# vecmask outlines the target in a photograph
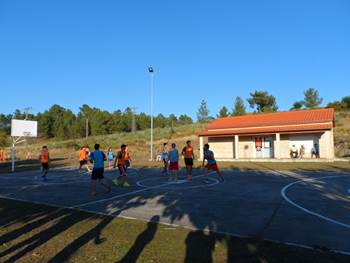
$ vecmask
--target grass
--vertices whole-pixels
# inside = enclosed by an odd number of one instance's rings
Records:
[[[201,263],[212,262],[254,262],[267,263],[282,262],[286,263],[293,262],[348,262],[350,257],[325,251],[313,250],[295,247],[254,239],[240,238],[209,232],[191,230],[180,227],[173,227],[156,223],[159,218],[155,215],[152,223],[122,218],[116,218],[79,211],[0,199],[0,209],[1,213],[0,222],[0,254],[1,262],[97,262],[151,262],[155,263],[170,262],[174,263],[181,262]]]

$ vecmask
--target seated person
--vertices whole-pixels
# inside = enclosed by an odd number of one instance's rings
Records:
[[[295,145],[293,145],[290,150],[290,154],[291,158],[297,158],[298,156],[298,151]]]

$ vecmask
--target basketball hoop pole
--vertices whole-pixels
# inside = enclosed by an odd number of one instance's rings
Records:
[[[23,137],[12,137],[12,154],[11,152],[12,160],[11,171],[14,172],[15,170],[16,151],[16,144],[19,143],[23,142],[26,140],[21,138]]]

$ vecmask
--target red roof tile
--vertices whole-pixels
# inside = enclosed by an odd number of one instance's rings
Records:
[[[333,128],[334,114],[334,109],[330,108],[325,109],[303,110],[298,111],[280,112],[264,114],[253,114],[234,117],[221,118],[214,121],[208,125],[207,130],[199,134],[202,136],[219,135],[236,134],[242,134],[263,133],[297,131],[309,131],[329,129]]]

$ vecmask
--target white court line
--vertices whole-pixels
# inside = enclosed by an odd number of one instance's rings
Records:
[[[168,185],[175,184],[175,182],[171,181],[173,182],[168,182],[163,184],[151,187],[145,188],[138,190],[122,194],[118,195],[108,198],[98,200],[85,203],[78,205],[72,206],[72,208],[75,208],[82,207],[90,205],[107,201],[113,200],[117,198],[123,197],[139,193],[150,190],[154,189],[161,188]],[[198,176],[194,176],[193,179],[205,176],[206,175],[200,175]],[[209,175],[215,172],[211,172],[207,174]]]
[[[162,187],[162,189],[171,190],[175,190],[179,189],[181,190],[192,189],[208,187],[215,186],[213,185],[219,184],[219,180],[216,180],[218,179],[208,177],[208,180],[212,180],[213,182],[200,185],[191,186],[187,187],[166,187],[168,186]],[[137,185],[144,188],[147,188],[151,186],[149,186],[142,184],[142,182],[151,181],[153,181],[160,178],[148,178],[150,179],[146,179],[136,182]],[[184,180],[173,181],[174,183],[173,185],[181,184],[187,181],[186,179]]]
[[[282,188],[281,193],[282,197],[289,203],[305,212],[309,214],[320,218],[327,221],[343,227],[348,228],[350,229],[350,225],[333,219],[312,211],[294,202],[290,199],[287,197],[286,193],[287,191],[291,186],[305,182],[309,182],[316,181],[323,179],[331,179],[345,177],[350,176],[348,175],[341,175],[337,176],[328,176],[310,179],[305,179],[299,180],[289,184]]]

